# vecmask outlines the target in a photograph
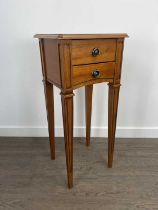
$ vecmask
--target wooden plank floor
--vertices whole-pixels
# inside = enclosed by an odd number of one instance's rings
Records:
[[[112,169],[107,169],[107,139],[99,138],[93,138],[90,147],[86,148],[84,138],[76,138],[74,141],[74,188],[70,190],[66,188],[66,172],[65,161],[64,142],[62,138],[56,138],[56,161],[50,161],[48,138],[0,138],[0,139],[0,210],[89,210],[158,210],[158,139],[117,139],[116,142],[114,164]]]

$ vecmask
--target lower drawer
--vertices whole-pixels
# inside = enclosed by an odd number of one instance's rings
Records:
[[[75,85],[89,81],[94,80],[113,78],[114,76],[115,62],[109,62],[105,63],[101,63],[93,64],[83,65],[73,66],[72,75],[73,81],[73,85]]]

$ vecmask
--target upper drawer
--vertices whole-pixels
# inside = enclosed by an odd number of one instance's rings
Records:
[[[116,41],[115,39],[103,39],[101,40],[76,40],[72,41],[72,49],[71,53],[72,59],[72,65],[85,64],[92,63],[105,62],[110,61],[114,61],[115,59]]]

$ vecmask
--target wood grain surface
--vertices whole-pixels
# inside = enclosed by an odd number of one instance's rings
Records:
[[[92,138],[90,147],[85,147],[85,138],[74,138],[74,173],[75,185],[70,191],[66,185],[66,168],[65,163],[64,138],[56,138],[56,161],[50,161],[49,142],[48,138],[0,138],[0,210],[76,210],[154,210],[158,210],[158,139],[116,139],[114,162],[112,170],[107,168],[107,139],[99,138]]]
[[[88,85],[86,86],[85,87],[85,112],[86,128],[86,146],[89,146],[90,145],[91,129],[91,123],[92,107],[92,101],[93,89],[93,85]]]
[[[125,38],[129,36],[125,33],[114,33],[112,34],[36,34],[35,33],[34,38],[39,38],[39,39],[43,38],[48,39],[73,39],[71,40],[76,39],[94,39],[115,38],[113,39],[118,38]]]
[[[84,84],[84,82],[89,81],[95,81],[92,83],[99,83],[97,82],[101,79],[104,79],[105,81],[110,78],[112,78],[114,77],[115,63],[113,62],[106,62],[108,63],[103,63],[93,64],[85,65],[73,66],[73,84],[74,86],[82,83]],[[100,73],[100,76],[98,78],[94,78],[92,75],[93,71],[96,71],[97,69]]]
[[[94,40],[76,40],[72,41],[71,51],[72,65],[76,65],[93,63],[106,62],[111,61],[115,61],[116,42],[116,40],[114,39],[104,39],[106,40],[98,39]],[[99,50],[99,55],[95,56],[92,55],[92,52],[94,48],[100,49]]]

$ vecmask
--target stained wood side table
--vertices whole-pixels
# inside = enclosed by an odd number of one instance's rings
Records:
[[[61,95],[63,119],[65,144],[67,171],[68,187],[72,189],[73,183],[73,95],[74,97],[73,90],[80,87],[85,86],[85,94],[86,126],[86,145],[89,146],[90,142],[91,113],[92,107],[92,100],[93,84],[104,82],[107,82],[109,86],[108,111],[108,168],[112,167],[113,159],[117,113],[121,73],[121,68],[123,53],[124,39],[129,36],[126,34],[49,34],[36,34],[34,37],[39,39],[42,68],[46,105],[51,153],[51,158],[55,159],[54,115],[54,106],[53,85],[57,86],[61,91]]]

